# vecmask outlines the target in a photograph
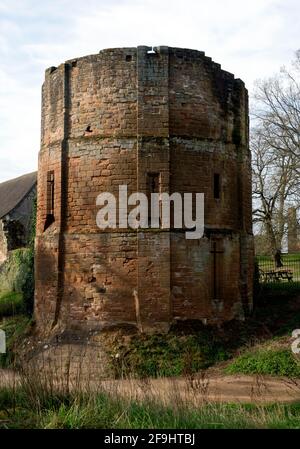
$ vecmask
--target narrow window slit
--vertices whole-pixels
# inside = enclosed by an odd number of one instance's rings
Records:
[[[151,218],[153,223],[157,223],[158,226],[160,226],[161,212],[160,207],[161,209],[161,205],[159,203],[159,209],[156,211],[152,211],[151,202],[151,198],[152,194],[159,194],[160,192],[160,174],[158,173],[147,173],[147,187],[148,209],[148,219],[149,227],[151,224]]]
[[[55,192],[55,188],[54,171],[49,171],[47,174],[47,181],[46,202],[46,218],[44,227],[44,231],[55,221],[54,210],[55,205],[54,198]]]
[[[216,199],[220,199],[221,195],[220,188],[220,174],[216,174],[215,172],[214,177],[214,198]]]

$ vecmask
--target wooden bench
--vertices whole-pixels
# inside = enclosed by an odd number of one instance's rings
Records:
[[[271,270],[267,271],[260,269],[259,272],[260,277],[263,282],[271,282],[275,281],[278,282],[282,280],[288,280],[289,282],[293,280],[293,274],[292,270],[286,269]]]

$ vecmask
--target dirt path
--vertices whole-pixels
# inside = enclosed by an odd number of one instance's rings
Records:
[[[300,379],[297,383],[286,379],[261,376],[247,376],[241,375],[229,376],[217,374],[210,374],[209,377],[204,376],[192,378],[168,378],[137,380],[108,380],[99,382],[91,381],[84,385],[84,389],[88,388],[92,390],[106,391],[110,394],[135,399],[144,399],[148,398],[157,399],[166,404],[175,400],[190,404],[193,403],[197,404],[204,401],[219,402],[269,403],[276,402],[289,402],[300,401]],[[11,370],[0,370],[0,387],[16,385],[19,381],[19,376]],[[74,388],[74,383],[71,381],[69,386]]]
[[[296,384],[286,379],[277,379],[258,376],[218,376],[213,377],[188,379],[182,378],[171,379],[167,378],[155,379],[148,381],[139,380],[106,382],[104,384],[107,391],[114,391],[115,387],[120,395],[138,399],[149,397],[159,399],[166,403],[173,402],[174,398],[188,404],[193,403],[197,404],[204,401],[213,402],[251,402],[256,403],[289,402],[300,401],[300,383]]]

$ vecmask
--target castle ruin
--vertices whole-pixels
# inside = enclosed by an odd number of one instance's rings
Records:
[[[185,320],[199,320],[206,324],[216,324],[236,318],[241,319],[252,309],[253,245],[251,210],[251,161],[248,143],[248,96],[243,82],[222,69],[202,52],[188,49],[140,46],[136,48],[120,48],[103,50],[98,54],[71,60],[47,70],[43,87],[41,148],[39,156],[37,236],[36,241],[36,286],[35,315],[39,329],[100,330],[114,326],[131,325],[143,332],[166,332],[174,322]],[[97,211],[96,198],[102,192],[118,193],[119,185],[128,185],[128,193],[205,193],[205,232],[201,239],[187,240],[184,232],[172,225],[167,229],[98,229],[96,222]]]

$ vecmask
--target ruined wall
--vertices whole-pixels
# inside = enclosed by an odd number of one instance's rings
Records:
[[[4,225],[3,220],[0,220],[0,264],[4,262],[6,260],[7,256],[7,241],[6,236],[4,230]]]
[[[31,223],[33,211],[33,203],[36,196],[36,187],[33,187],[19,204],[7,215],[0,220],[0,263],[4,262],[7,258],[8,252],[19,248],[27,246],[31,230]]]
[[[14,209],[9,215],[12,220],[16,220],[21,222],[24,227],[27,231],[26,237],[30,231],[30,226],[32,222],[32,218],[34,207],[34,202],[36,199],[37,189],[35,185],[28,193],[20,203]]]
[[[103,50],[96,55],[69,61],[56,68],[47,69],[43,88],[42,133],[38,180],[38,214],[36,248],[36,317],[41,329],[58,326],[62,328],[96,329],[124,323],[139,327],[143,331],[166,331],[174,320],[197,319],[207,322],[216,322],[242,316],[252,305],[253,249],[252,245],[250,157],[248,147],[248,113],[247,92],[242,82],[221,69],[201,52],[161,47],[151,54],[148,47]],[[200,240],[186,240],[183,231],[174,229],[141,230],[137,232],[130,229],[100,230],[96,224],[96,196],[102,192],[118,193],[119,185],[128,184],[128,194],[147,191],[147,176],[150,172],[160,175],[160,192],[205,192],[205,236]],[[54,204],[53,219],[49,223],[49,193],[48,182],[49,172],[54,174]],[[214,174],[220,175],[220,198],[214,198]]]
[[[36,186],[34,186],[28,193],[24,198],[9,215],[9,218],[7,218],[7,222],[13,223],[11,231],[9,231],[10,227],[9,224],[6,225],[8,229],[8,250],[12,250],[20,247],[28,245],[28,241],[30,237],[32,220],[34,211],[34,202],[36,198]],[[19,233],[14,231],[15,228],[19,229]]]

